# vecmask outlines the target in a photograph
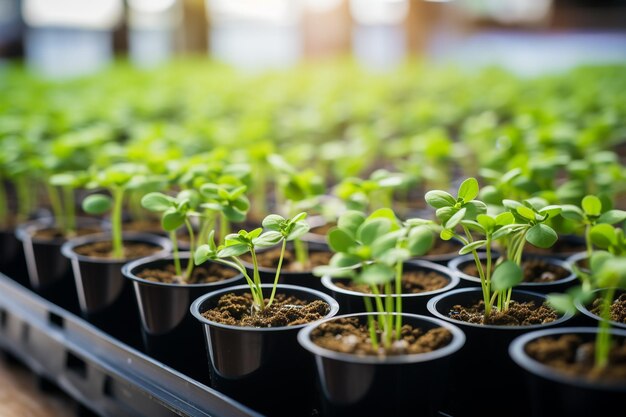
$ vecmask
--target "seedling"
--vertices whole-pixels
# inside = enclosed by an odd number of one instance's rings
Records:
[[[255,311],[261,311],[272,305],[275,296],[287,242],[298,238],[308,232],[309,226],[305,220],[307,213],[300,213],[291,219],[287,219],[275,214],[268,215],[262,222],[263,228],[258,228],[248,232],[244,230],[226,236],[224,241],[221,245],[217,246],[213,238],[215,233],[210,231],[208,243],[197,248],[194,258],[195,265],[199,265],[210,260],[232,267],[242,273],[249,286]],[[259,271],[259,265],[256,254],[256,250],[271,247],[281,243],[281,251],[269,300],[265,302]],[[243,254],[251,253],[253,268],[252,278],[248,273],[240,258]]]
[[[200,192],[205,200],[199,207],[204,208],[206,214],[203,221],[200,232],[201,241],[205,242],[207,234],[213,227],[217,216],[219,223],[219,241],[222,241],[230,232],[230,222],[238,223],[243,222],[246,218],[246,214],[250,206],[249,201],[245,194],[247,187],[243,185],[236,186],[222,185],[211,183],[207,183],[200,186]]]
[[[348,211],[339,217],[337,227],[331,229],[328,235],[328,242],[331,248],[335,252],[328,266],[321,266],[314,269],[314,274],[318,276],[329,275],[335,277],[348,277],[356,283],[368,285],[371,289],[375,302],[373,306],[369,297],[363,297],[367,312],[377,312],[379,317],[378,325],[372,317],[368,317],[368,324],[372,346],[377,350],[380,344],[387,348],[391,347],[393,340],[399,340],[402,323],[402,315],[393,313],[402,313],[402,285],[403,263],[411,257],[420,256],[428,252],[433,243],[433,231],[429,226],[432,222],[415,218],[401,224],[391,209],[379,209],[367,217],[362,211]],[[380,342],[376,331],[377,325],[381,332]]]
[[[193,228],[191,222],[190,217],[200,215],[196,210],[200,206],[201,200],[199,194],[193,190],[183,190],[173,197],[157,192],[153,192],[145,195],[141,201],[142,206],[151,211],[161,213],[161,224],[164,230],[169,233],[173,248],[173,254],[175,270],[177,276],[181,277],[183,281],[187,281],[192,275],[194,265],[193,258],[196,248],[196,241]],[[182,272],[176,232],[181,226],[185,226],[189,236],[189,241],[191,257],[184,273]]]
[[[335,190],[336,195],[340,198],[345,201],[348,208],[361,211],[367,211],[371,212],[378,208],[393,207],[393,195],[395,190],[402,186],[405,180],[405,175],[398,173],[394,173],[381,169],[372,173],[368,179],[363,179],[355,177],[348,177],[338,184]]]
[[[602,368],[608,366],[611,346],[611,336],[610,331],[611,325],[610,310],[617,290],[626,288],[626,256],[617,256],[605,251],[595,251],[590,258],[590,276],[593,288],[576,287],[563,294],[549,294],[549,302],[552,307],[562,312],[577,313],[576,300],[586,305],[593,297],[592,289],[596,288],[600,289],[601,297],[600,319],[598,332],[595,343],[595,367]]]
[[[268,159],[271,164],[278,173],[278,178],[277,183],[278,189],[276,194],[277,200],[283,202],[284,211],[287,216],[291,216],[300,211],[309,211],[318,207],[322,197],[326,190],[323,178],[311,170],[307,170],[299,171],[279,155],[273,154]],[[293,244],[297,262],[302,268],[306,268],[309,263],[308,249],[306,243],[299,239],[294,239]]]
[[[613,209],[603,211],[603,205],[601,199],[593,195],[587,195],[582,200],[581,207],[573,205],[562,205],[562,216],[575,222],[584,229],[587,254],[588,259],[592,256],[594,240],[599,243],[599,247],[606,249],[612,244],[616,245],[620,239],[609,226],[626,220],[626,211]],[[595,238],[592,238],[592,232]]]
[[[52,175],[48,181],[48,193],[56,222],[67,237],[72,236],[76,233],[75,194],[76,190],[85,186],[89,177],[87,173],[83,171],[77,172],[68,172]],[[61,197],[59,194],[57,187],[61,189]]]
[[[111,209],[112,257],[120,259],[124,258],[122,234],[122,212],[125,192],[128,190],[138,189],[152,183],[161,181],[158,178],[150,177],[147,172],[144,166],[138,164],[124,163],[118,163],[100,171],[94,171],[90,182],[88,183],[87,188],[103,188],[107,189],[111,196],[99,193],[90,195],[83,200],[82,205],[84,211],[88,213],[97,215],[106,213]]]

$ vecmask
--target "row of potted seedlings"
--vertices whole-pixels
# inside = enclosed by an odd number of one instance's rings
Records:
[[[98,172],[89,186],[107,189],[108,193],[91,194],[81,202],[85,213],[110,214],[107,221],[76,219],[70,192],[64,203],[51,201],[56,221],[30,223],[17,231],[28,257],[28,272],[36,290],[67,278],[67,267],[72,267],[81,314],[115,334],[137,333],[132,324],[139,310],[144,348],[151,354],[202,380],[208,371],[202,365],[206,345],[211,386],[267,415],[306,415],[316,407],[324,415],[434,415],[441,409],[453,415],[586,415],[593,410],[612,411],[624,394],[624,331],[608,329],[612,321],[623,321],[624,298],[618,288],[626,288],[623,229],[613,226],[626,220],[625,211],[603,209],[599,198],[587,196],[581,206],[548,204],[544,199],[502,200],[498,207],[479,200],[479,184],[473,177],[462,182],[455,196],[439,189],[425,194],[426,203],[435,210],[435,220],[415,218],[400,220],[389,207],[367,213],[357,210],[344,211],[327,230],[326,247],[311,232],[306,212],[297,212],[297,198],[284,195],[290,217],[270,214],[257,226],[237,230],[250,208],[244,184],[179,183],[175,193],[162,193],[165,181],[144,175],[129,163]],[[586,254],[569,262],[527,252],[528,245],[545,250],[558,241],[555,225],[563,217],[585,228]],[[129,190],[141,191],[143,208],[159,214],[163,235],[123,232],[123,200]],[[598,328],[570,328],[577,306]],[[428,254],[444,241],[461,254],[447,258]],[[52,179],[58,185],[77,188],[75,177]],[[522,369],[534,376],[530,403]],[[577,393],[575,402],[564,406],[563,397]],[[37,239],[52,233],[45,246]]]

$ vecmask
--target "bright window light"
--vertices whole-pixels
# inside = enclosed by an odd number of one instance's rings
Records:
[[[251,20],[257,22],[263,22],[273,24],[296,24],[300,15],[300,2],[291,0],[206,0],[207,4],[207,12],[212,22],[218,23],[230,20]]]
[[[109,29],[113,27],[120,21],[123,11],[123,4],[121,0],[23,0],[22,10],[25,22],[30,26],[45,26],[70,27],[92,29]]]
[[[399,24],[404,21],[408,13],[409,8],[409,4],[407,0],[350,0],[350,9],[352,16],[357,23],[365,25],[390,25]]]

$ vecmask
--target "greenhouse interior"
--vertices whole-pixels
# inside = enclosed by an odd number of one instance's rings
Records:
[[[0,0],[0,417],[273,417],[590,417],[626,417],[626,0]]]

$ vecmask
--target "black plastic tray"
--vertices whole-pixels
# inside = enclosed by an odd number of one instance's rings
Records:
[[[116,417],[131,416],[161,417],[168,416],[260,417],[261,415],[214,390],[163,364],[110,336],[74,314],[48,301],[4,275],[0,273],[0,348],[7,350],[22,361],[37,374],[51,380],[72,397],[99,415]]]

